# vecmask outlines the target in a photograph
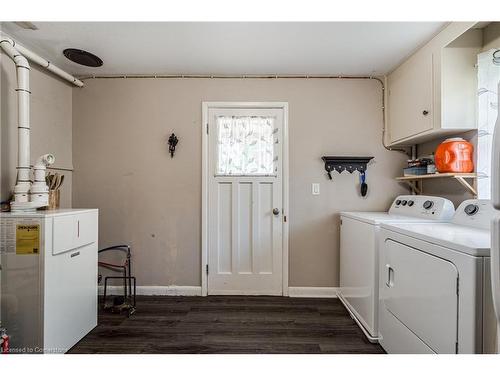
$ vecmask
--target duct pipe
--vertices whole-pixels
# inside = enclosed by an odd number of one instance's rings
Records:
[[[47,60],[43,58],[22,46],[18,44],[15,45],[19,52],[25,56],[29,60],[45,68],[56,75],[70,82],[76,86],[81,87],[83,86],[83,82],[56,66],[51,63]]]
[[[0,39],[0,46],[5,52],[14,62],[16,67],[18,106],[18,153],[17,176],[16,184],[14,188],[14,200],[11,204],[12,211],[31,211],[48,205],[48,189],[45,179],[45,172],[46,166],[52,165],[55,159],[53,155],[49,154],[44,155],[37,159],[34,168],[35,172],[34,174],[35,180],[33,185],[30,180],[30,93],[29,77],[30,67],[27,59],[15,48],[12,40],[4,39]]]
[[[49,189],[45,180],[46,168],[54,163],[55,157],[51,154],[46,154],[39,157],[35,163],[34,168],[34,181],[32,184],[30,191],[30,195],[31,201],[37,205],[46,206],[48,205],[48,195]]]
[[[1,40],[0,45],[7,55],[15,62],[17,79],[18,115],[18,149],[17,172],[17,180],[14,190],[15,202],[21,203],[25,203],[29,201],[29,192],[31,187],[30,176],[30,124],[29,120],[30,108],[30,104],[29,75],[30,67],[26,58],[20,54],[8,40]]]
[[[61,69],[42,57],[12,40],[4,35],[2,35],[2,42],[6,41],[22,55],[29,60],[45,68],[54,74],[78,87],[82,87],[84,85],[82,81],[78,79]]]

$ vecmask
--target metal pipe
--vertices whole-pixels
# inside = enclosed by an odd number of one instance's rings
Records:
[[[385,82],[381,78],[372,76],[353,76],[331,75],[283,75],[275,74],[253,75],[223,75],[191,74],[167,74],[145,75],[139,75],[89,75],[79,77],[82,81],[90,79],[142,79],[146,78],[161,79],[351,79],[358,80],[365,79],[374,80],[380,83],[382,92],[382,113],[383,119],[382,140],[382,144],[385,149],[389,151],[394,151],[401,152],[408,156],[411,154],[408,150],[401,148],[393,148],[386,145],[385,141],[386,133],[386,129],[385,86]]]
[[[181,78],[190,79],[371,79],[379,81],[383,85],[383,80],[378,77],[370,76],[353,76],[331,75],[299,75],[267,74],[254,75],[250,74],[231,75],[215,74],[147,74],[143,75],[139,74],[122,74],[118,75],[85,75],[79,76],[79,80],[98,79],[120,79],[129,78],[134,79],[138,78],[177,79]]]
[[[418,155],[418,150],[417,145],[413,145],[412,147],[411,145],[411,159],[413,160],[417,159]]]

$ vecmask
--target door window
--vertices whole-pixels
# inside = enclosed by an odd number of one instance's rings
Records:
[[[217,150],[216,175],[221,176],[229,175],[246,176],[263,176],[276,175],[277,169],[275,166],[277,159],[275,152],[275,145],[277,142],[277,128],[275,128],[275,118],[266,116],[216,116],[217,132]]]

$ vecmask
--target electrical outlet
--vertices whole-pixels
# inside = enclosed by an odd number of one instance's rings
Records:
[[[320,193],[320,184],[318,183],[312,183],[312,195],[319,195]]]

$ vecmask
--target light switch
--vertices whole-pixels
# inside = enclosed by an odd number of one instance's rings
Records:
[[[312,183],[312,195],[319,195],[320,193],[320,184],[318,183]]]

